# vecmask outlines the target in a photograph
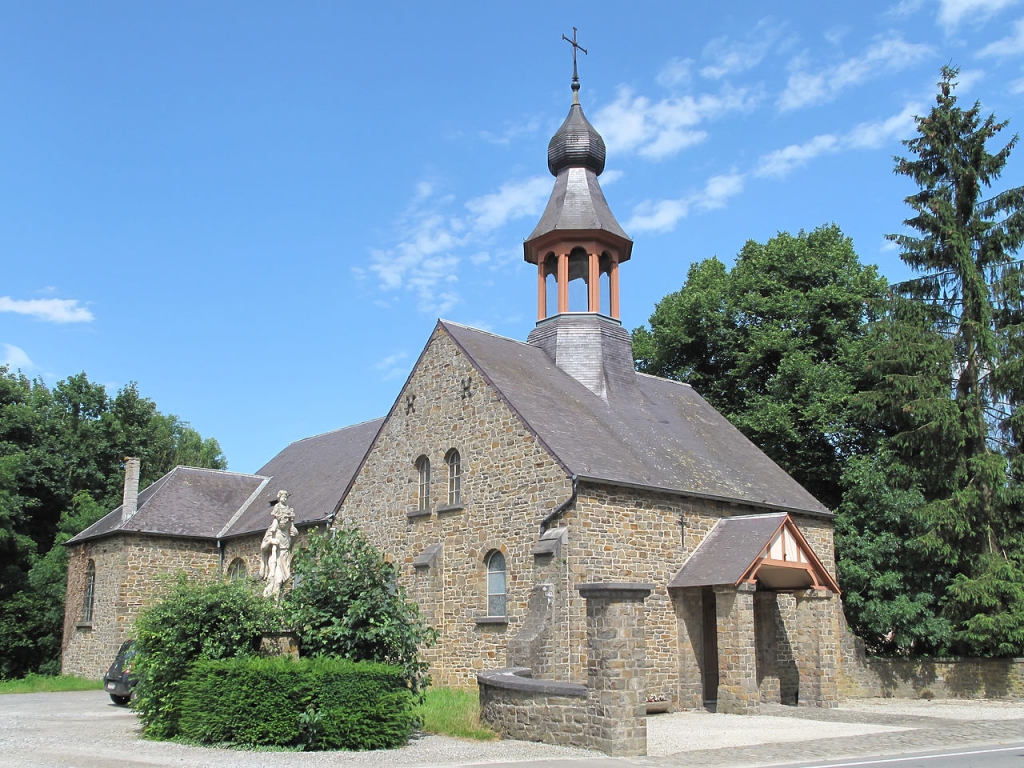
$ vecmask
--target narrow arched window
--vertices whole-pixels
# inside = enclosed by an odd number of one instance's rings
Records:
[[[418,473],[417,509],[422,511],[430,509],[430,464],[429,460],[425,455],[421,455],[417,460],[415,465]]]
[[[448,496],[447,503],[451,506],[455,506],[461,504],[461,460],[459,452],[454,448],[449,450],[445,457],[448,473]]]
[[[245,562],[242,558],[234,558],[231,562],[228,568],[227,574],[229,581],[233,581],[246,578],[247,574],[247,568]]]
[[[95,595],[96,567],[94,560],[89,559],[87,565],[85,576],[85,587],[83,595],[82,612],[82,623],[91,623],[93,618],[94,599]]]
[[[486,557],[487,579],[487,616],[492,617],[501,617],[506,616],[506,583],[505,560],[504,556],[500,551],[494,550]]]

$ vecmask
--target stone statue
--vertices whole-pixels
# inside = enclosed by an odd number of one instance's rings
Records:
[[[291,545],[298,532],[293,523],[295,517],[293,508],[287,506],[288,492],[281,489],[277,495],[277,500],[271,511],[275,519],[265,533],[261,546],[261,554],[260,577],[267,582],[264,592],[264,597],[273,597],[279,601],[281,588],[291,576],[290,566],[292,553]]]

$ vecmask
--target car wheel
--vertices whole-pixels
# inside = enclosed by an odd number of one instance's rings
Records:
[[[130,701],[130,696],[119,695],[111,693],[109,694],[110,698],[115,705],[122,706],[127,706]]]

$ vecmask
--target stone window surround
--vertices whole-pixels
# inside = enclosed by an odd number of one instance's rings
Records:
[[[461,457],[459,451],[452,446],[445,455],[444,460],[448,470],[448,480],[447,501],[446,508],[461,507]]]
[[[430,460],[425,454],[421,454],[415,461],[414,465],[417,471],[418,479],[416,501],[415,509],[420,512],[424,512],[428,515],[431,507],[430,500]]]
[[[76,623],[76,628],[91,628],[92,624],[95,596],[96,569],[95,560],[90,558],[87,564],[85,578],[85,584],[83,592],[82,613],[81,620]]]
[[[228,566],[227,571],[228,580],[234,580],[238,578],[245,578],[248,574],[248,570],[244,559],[240,557],[234,557]]]
[[[477,623],[500,623],[507,622],[507,581],[506,558],[501,548],[494,548],[487,553],[484,559],[485,570],[486,614]],[[498,586],[496,577],[500,575],[501,592],[492,588]],[[495,607],[500,596],[500,611]],[[501,621],[487,621],[496,619]]]

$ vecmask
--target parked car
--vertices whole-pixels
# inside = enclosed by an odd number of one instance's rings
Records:
[[[114,704],[121,706],[129,705],[132,695],[132,691],[137,681],[131,674],[135,654],[134,641],[130,640],[122,644],[114,661],[104,676],[104,686]]]

